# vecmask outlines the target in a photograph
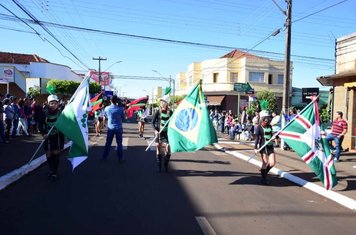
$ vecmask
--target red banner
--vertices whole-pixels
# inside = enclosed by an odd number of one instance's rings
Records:
[[[100,84],[105,86],[110,85],[110,73],[108,72],[101,72],[100,75],[101,75],[101,79]],[[94,81],[99,83],[99,72],[93,71],[91,71],[90,74],[92,80],[94,80]]]

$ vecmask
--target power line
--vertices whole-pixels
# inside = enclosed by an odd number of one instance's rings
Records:
[[[170,39],[154,37],[145,36],[134,34],[129,34],[111,31],[107,31],[103,30],[81,27],[68,25],[49,22],[43,21],[38,21],[40,24],[66,29],[89,32],[122,37],[126,37],[144,40],[156,41],[160,42],[178,44],[192,46],[208,48],[220,49],[225,50],[233,50],[237,49],[243,51],[250,51],[257,54],[272,55],[284,57],[284,53],[273,52],[267,51],[257,50],[253,50],[245,48],[240,48],[229,46],[209,44],[196,42],[185,41]],[[307,59],[311,60],[315,60],[327,62],[334,62],[334,59],[323,58],[317,57],[297,55],[292,55],[293,58]],[[23,19],[31,23],[35,23],[34,20],[28,19]],[[9,16],[4,14],[0,14],[0,16]],[[270,34],[269,37],[274,35]]]
[[[18,4],[17,0],[12,0],[22,11],[32,19],[34,23],[39,25],[42,28],[58,43],[68,52],[78,61],[85,67],[88,69],[90,68],[85,64],[72,52],[54,35],[51,31],[47,28],[33,15],[23,6],[19,3]]]
[[[331,8],[335,6],[339,5],[349,0],[344,0],[342,1],[341,1],[330,6],[324,8],[313,13],[307,15],[303,17],[297,19],[292,22],[293,23],[297,22],[304,19],[316,14]]]

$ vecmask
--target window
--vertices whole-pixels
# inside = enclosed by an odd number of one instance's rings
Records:
[[[238,80],[238,73],[230,73],[230,82],[232,83],[236,83]]]
[[[250,82],[254,82],[263,83],[264,81],[264,73],[262,72],[249,72],[249,80]]]
[[[213,83],[217,83],[218,81],[218,73],[213,73]]]
[[[271,74],[269,74],[268,77],[268,84],[272,84],[273,75]]]
[[[283,84],[284,80],[284,75],[282,74],[278,74],[277,83],[278,84],[280,85]]]

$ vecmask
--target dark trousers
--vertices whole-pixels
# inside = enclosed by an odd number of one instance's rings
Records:
[[[12,125],[12,119],[5,119],[6,128],[5,129],[5,136],[6,140],[9,140],[10,138],[10,133]]]
[[[118,160],[120,161],[123,159],[123,155],[122,138],[122,130],[114,129],[108,129],[107,134],[105,148],[103,155],[103,159],[107,159],[111,146],[114,137],[115,135],[117,146],[116,152]]]
[[[1,142],[5,142],[6,141],[5,136],[5,131],[4,122],[2,121],[0,121],[0,136]],[[2,115],[1,113],[0,115]]]

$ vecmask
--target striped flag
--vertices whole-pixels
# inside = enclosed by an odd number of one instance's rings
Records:
[[[148,100],[148,97],[144,97],[137,99],[133,101],[127,105],[128,109],[127,107],[126,114],[127,118],[131,118],[133,116],[134,112],[137,112],[140,108],[145,107]]]
[[[320,123],[317,100],[315,97],[312,102],[301,112],[281,131],[279,135],[301,158],[314,172],[321,181],[326,189],[329,190],[337,184],[336,172],[333,160],[327,140],[325,139],[325,135],[321,135],[320,127]]]
[[[99,109],[100,109],[103,102],[102,96],[102,92],[99,93],[99,94],[94,97],[90,100],[92,108],[92,112],[94,112]]]

